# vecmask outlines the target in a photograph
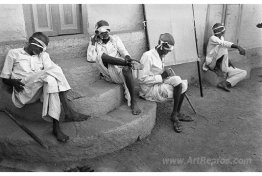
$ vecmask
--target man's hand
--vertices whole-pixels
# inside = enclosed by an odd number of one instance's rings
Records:
[[[99,41],[99,35],[97,34],[95,34],[95,36],[91,38],[92,45],[96,45],[94,44]]]
[[[165,79],[170,75],[166,72],[168,71],[164,71],[161,75],[162,79]]]
[[[173,70],[172,68],[167,68],[166,71],[168,74],[168,76],[175,76],[176,75]]]
[[[9,79],[10,85],[14,87],[17,92],[20,92],[24,90],[24,88],[25,84],[21,82],[21,79]]]
[[[255,26],[258,28],[262,28],[262,23],[259,23]]]
[[[127,56],[126,54],[125,59],[127,66],[128,66],[134,70],[142,70],[143,68],[143,66],[140,62],[140,61],[133,59],[128,55]]]
[[[241,55],[245,55],[245,49],[241,48],[243,47],[238,46],[239,54]]]

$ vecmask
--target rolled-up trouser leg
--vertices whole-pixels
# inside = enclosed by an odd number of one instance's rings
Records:
[[[228,79],[226,81],[230,83],[232,87],[236,85],[239,82],[246,78],[247,74],[247,71],[245,70],[239,69],[237,68],[229,67],[228,72]]]

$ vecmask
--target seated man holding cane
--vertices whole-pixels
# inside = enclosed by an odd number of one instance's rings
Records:
[[[67,94],[71,88],[70,87],[63,73],[61,68],[50,59],[49,54],[45,51],[49,42],[49,40],[47,36],[40,32],[36,32],[29,38],[29,42],[24,48],[12,49],[7,54],[2,72],[0,76],[5,84],[12,88],[12,101],[16,107],[21,108],[26,104],[33,103],[40,99],[43,100],[42,118],[45,120],[53,122],[53,134],[59,142],[66,142],[70,138],[65,134],[64,134],[60,128],[59,121],[61,110],[61,103],[65,112],[65,119],[68,120],[77,121],[86,120],[89,116],[77,113],[70,106],[67,98]]]
[[[228,57],[228,48],[234,48],[239,50],[239,54],[244,55],[245,55],[245,51],[242,47],[231,42],[225,41],[223,36],[225,33],[225,28],[222,24],[218,23],[216,23],[212,28],[214,35],[210,37],[208,42],[207,49],[207,53],[205,62],[203,66],[203,70],[206,71],[209,69],[214,70],[217,74],[222,76],[226,80],[224,80],[219,83],[218,83],[217,87],[222,89],[228,92],[230,92],[229,88],[233,87],[235,85],[246,77],[247,73],[246,71],[238,68],[235,68],[230,61]]]
[[[158,43],[158,45],[154,48],[144,53],[140,61],[141,64],[145,67],[139,71],[138,77],[140,85],[141,90],[140,92],[140,96],[147,100],[161,102],[165,101],[169,99],[174,99],[173,110],[171,114],[171,120],[174,126],[174,130],[179,134],[182,130],[180,121],[194,121],[191,117],[181,113],[180,114],[180,110],[182,105],[186,90],[187,90],[188,86],[187,80],[183,80],[178,76],[176,76],[171,68],[167,70],[164,67],[164,59],[167,54],[173,50],[175,42],[173,37],[170,33],[161,34]]]
[[[103,79],[109,82],[117,83],[119,84],[123,84],[125,92],[125,97],[127,100],[129,106],[131,105],[132,114],[137,115],[141,113],[141,111],[137,104],[135,96],[134,81],[132,71],[132,69],[139,69],[143,66],[139,62],[131,58],[129,54],[121,40],[118,36],[114,35],[109,35],[110,31],[110,27],[108,22],[104,20],[101,20],[96,23],[95,35],[91,37],[87,51],[87,61],[92,62],[96,62],[98,68],[100,72]]]

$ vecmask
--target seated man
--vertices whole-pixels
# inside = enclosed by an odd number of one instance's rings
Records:
[[[214,35],[210,37],[207,47],[207,53],[205,62],[203,66],[203,70],[207,72],[208,69],[216,71],[221,73],[225,79],[218,84],[217,87],[229,92],[229,88],[233,87],[235,85],[246,77],[247,73],[245,70],[242,70],[234,67],[231,63],[228,57],[228,49],[226,48],[234,48],[238,49],[241,55],[245,55],[245,51],[242,47],[235,44],[231,42],[225,41],[223,36],[225,32],[225,28],[222,24],[218,23],[216,23],[212,28]]]
[[[125,93],[125,97],[128,102],[129,107],[131,103],[132,114],[137,115],[141,113],[141,111],[138,106],[135,97],[134,82],[132,73],[132,69],[135,66],[141,66],[140,64],[136,64],[135,60],[131,59],[129,54],[119,37],[115,35],[109,35],[110,31],[109,23],[103,20],[99,20],[96,24],[95,36],[91,37],[87,51],[87,61],[92,62],[96,62],[99,70],[101,73],[102,78],[109,82],[120,83],[124,85]]]
[[[59,121],[61,110],[61,102],[65,112],[65,118],[68,120],[78,121],[87,119],[89,117],[76,112],[68,105],[67,92],[71,89],[60,67],[53,62],[45,51],[49,41],[47,36],[40,32],[36,32],[29,38],[29,42],[24,48],[12,49],[7,54],[2,72],[0,76],[5,84],[6,84],[12,88],[12,101],[16,107],[21,108],[26,104],[29,104],[35,102],[40,99],[43,100],[42,118],[48,121],[53,121],[53,133],[59,142],[65,142],[70,138],[62,132],[59,125]]]
[[[166,34],[161,34],[159,40],[158,44],[155,48],[148,51],[144,53],[140,61],[140,63],[144,66],[143,70],[140,70],[138,77],[141,89],[140,96],[147,100],[161,102],[169,99],[173,99],[174,101],[173,107],[173,111],[171,115],[171,119],[174,126],[174,130],[178,133],[182,131],[180,121],[192,121],[193,119],[189,116],[183,115],[180,111],[183,101],[188,85],[187,80],[182,80],[179,76],[175,76],[175,75],[172,69],[165,70],[164,65],[164,58],[169,52],[173,50],[174,44],[174,39],[172,35],[168,33],[164,33]]]

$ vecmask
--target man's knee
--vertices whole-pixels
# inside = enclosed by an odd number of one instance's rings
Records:
[[[180,83],[174,87],[174,90],[177,91],[182,91],[183,87],[182,83]]]
[[[182,82],[182,79],[178,76],[173,76],[171,77],[165,82],[172,85],[175,87],[179,84],[183,83]]]
[[[57,80],[52,76],[47,76],[45,80],[49,85],[57,85]]]

